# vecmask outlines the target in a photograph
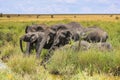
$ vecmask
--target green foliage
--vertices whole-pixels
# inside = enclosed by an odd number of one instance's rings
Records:
[[[55,73],[62,74],[73,74],[77,68],[78,66],[78,58],[77,53],[73,53],[75,52],[70,49],[65,49],[67,50],[61,49],[56,51],[55,52],[53,56],[50,60],[47,65],[47,67],[50,73],[57,74]]]
[[[35,56],[34,58],[33,56],[24,58],[23,56],[15,55],[16,56],[12,56],[8,63],[8,64],[14,72],[21,74],[25,74],[28,73],[26,74],[34,73],[36,68]]]

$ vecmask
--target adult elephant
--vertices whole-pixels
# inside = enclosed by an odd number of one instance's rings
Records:
[[[49,41],[50,39],[49,32],[50,34],[49,29],[45,29],[47,30],[44,32],[31,32],[27,33],[20,38],[20,47],[22,52],[24,53],[23,49],[22,42],[23,41],[27,42],[27,46],[25,54],[26,53],[28,56],[31,52],[31,51],[35,46],[36,52],[36,57],[39,58],[40,56],[40,55],[42,48],[49,49],[50,48]]]
[[[84,28],[83,32],[85,33],[85,37],[83,38],[85,41],[92,42],[106,42],[107,38],[108,40],[108,36],[107,32],[100,28],[96,26],[94,26],[92,27]]]
[[[36,47],[36,41],[35,43],[36,40],[41,41],[37,39],[40,39],[41,36],[43,38],[41,39],[46,38],[43,40],[46,40],[49,36],[50,39],[52,39],[53,35],[55,34],[54,31],[50,30],[52,29],[47,29],[49,28],[45,25],[38,24],[38,26],[36,23],[35,25],[31,25],[26,27],[25,30],[25,32],[26,34],[20,38],[20,45],[22,52],[28,55],[29,55],[31,51],[34,47],[34,44]],[[23,52],[22,40],[27,42],[26,45],[26,50],[27,51]],[[52,44],[52,40],[51,40],[50,40],[47,46],[45,44],[45,48],[48,49],[49,49]],[[31,42],[30,40],[34,39],[32,40],[35,40]],[[39,32],[39,37],[38,35]]]
[[[44,65],[44,63],[48,61],[51,57],[53,54],[53,52],[52,51],[56,49],[64,46],[69,43],[69,42],[72,38],[72,35],[70,31],[68,30],[58,30],[55,37],[54,36],[54,40],[53,43],[48,51],[48,55],[47,53],[46,55],[42,61],[41,64]]]

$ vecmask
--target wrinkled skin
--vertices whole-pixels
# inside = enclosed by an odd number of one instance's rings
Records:
[[[98,27],[87,27],[89,28],[85,28],[84,31],[84,33],[87,35],[83,38],[85,41],[92,42],[106,42],[107,38],[108,40],[108,36],[107,32],[106,32],[100,28]]]

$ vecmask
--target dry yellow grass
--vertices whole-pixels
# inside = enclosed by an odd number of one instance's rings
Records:
[[[110,15],[54,15],[52,19],[51,16],[52,15],[40,15],[38,18],[37,15],[33,15],[29,16],[31,15],[27,15],[21,16],[23,15],[19,16],[16,16],[10,15],[10,18],[5,17],[7,16],[1,17],[0,16],[0,20],[5,21],[28,21],[26,22],[31,21],[55,21],[60,20],[69,19],[73,21],[115,21],[113,22],[118,21],[120,21],[120,15],[114,15],[116,14],[112,15],[108,14]]]

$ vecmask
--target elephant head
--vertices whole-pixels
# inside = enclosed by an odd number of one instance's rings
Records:
[[[20,38],[20,40],[24,40],[23,41],[32,43],[36,41],[39,36],[37,32],[31,32],[27,33]]]
[[[29,43],[33,43],[37,40],[38,36],[38,34],[33,32],[31,33],[27,33],[21,37],[20,38],[20,47],[22,52],[24,52],[23,49],[22,45],[22,41],[29,42]]]

